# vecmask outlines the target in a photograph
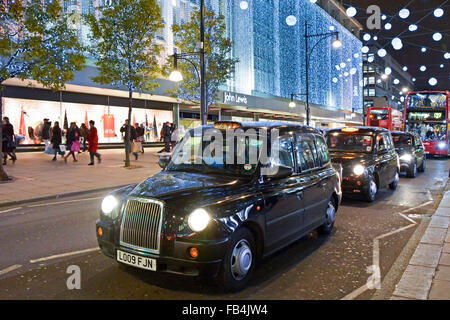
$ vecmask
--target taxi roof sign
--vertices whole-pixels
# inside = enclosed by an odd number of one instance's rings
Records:
[[[359,130],[358,128],[352,127],[346,127],[342,129],[342,132],[351,133],[358,132]]]
[[[214,123],[214,128],[221,130],[237,129],[242,127],[242,126],[239,122],[231,121],[219,121]]]

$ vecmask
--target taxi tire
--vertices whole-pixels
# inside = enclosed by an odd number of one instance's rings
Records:
[[[407,177],[410,178],[415,178],[417,174],[417,164],[415,161],[413,164],[407,172]]]
[[[218,276],[218,281],[221,286],[226,290],[230,292],[236,292],[242,290],[246,286],[252,275],[255,267],[256,259],[256,249],[255,240],[253,234],[247,228],[243,227],[237,230],[232,236],[229,247],[226,250]],[[237,280],[233,277],[231,269],[231,264],[232,254],[235,247],[241,240],[246,240],[250,247],[252,255],[252,259],[251,266],[245,277],[241,280]]]
[[[365,194],[364,193],[364,198],[367,202],[371,202],[375,201],[377,192],[378,192],[378,186],[374,177],[371,177],[369,181],[369,187]],[[370,186],[372,182],[374,182],[376,187],[376,191],[372,194],[371,192],[370,194]]]
[[[420,172],[425,172],[426,168],[426,157],[424,157],[421,164],[418,168],[417,170]]]
[[[329,207],[331,204],[334,208],[334,218],[332,223],[328,225],[327,226],[327,222],[326,222],[320,226],[317,230],[318,233],[323,235],[327,235],[331,233],[334,227],[335,220],[336,216],[336,204],[334,198],[331,198],[327,206],[327,211]]]
[[[392,190],[396,190],[398,186],[399,180],[399,172],[397,171],[396,175],[396,179],[394,179],[394,181],[389,184],[389,188]]]

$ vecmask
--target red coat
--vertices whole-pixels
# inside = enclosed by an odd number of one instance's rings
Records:
[[[97,152],[98,150],[98,138],[97,129],[94,127],[92,127],[89,132],[88,138],[89,148],[88,147],[89,152]]]

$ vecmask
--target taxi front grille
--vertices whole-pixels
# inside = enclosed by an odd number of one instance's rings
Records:
[[[129,198],[126,203],[122,215],[122,220],[120,234],[120,245],[126,247],[136,250],[145,252],[156,253],[158,254],[160,249],[160,239],[162,222],[163,208],[163,203],[154,199],[138,198]]]

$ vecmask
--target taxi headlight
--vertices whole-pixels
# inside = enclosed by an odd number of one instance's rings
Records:
[[[412,160],[412,155],[410,154],[405,154],[401,156],[400,159],[401,160],[408,162]]]
[[[104,214],[111,217],[111,218],[115,218],[110,214],[112,214],[114,210],[117,206],[119,202],[118,201],[114,196],[110,195],[107,195],[103,200],[101,205],[101,209]]]
[[[357,164],[359,165],[355,165],[353,169],[353,173],[356,175],[362,175],[365,171],[365,167],[363,165]]]
[[[191,229],[195,232],[199,232],[205,229],[210,221],[210,217],[206,210],[200,208],[195,210],[189,215],[188,220],[188,224]]]

